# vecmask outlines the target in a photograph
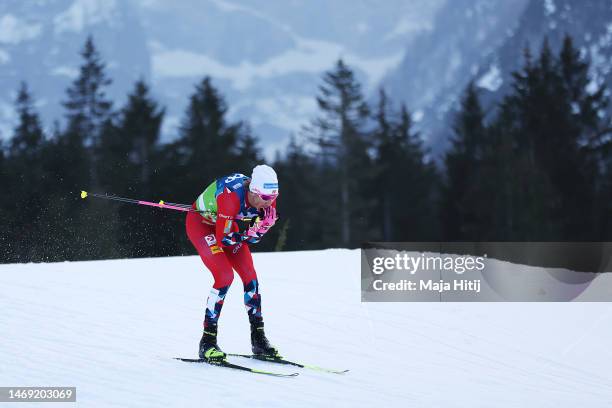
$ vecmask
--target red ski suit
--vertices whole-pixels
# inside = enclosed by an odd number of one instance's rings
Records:
[[[234,191],[225,190],[217,196],[217,212],[216,223],[196,212],[189,212],[186,219],[186,229],[188,237],[198,252],[203,262],[213,275],[214,279],[213,288],[218,289],[231,285],[234,276],[233,269],[238,273],[244,285],[258,278],[257,277],[247,240],[231,244],[232,240],[227,238],[239,232],[238,225],[234,222],[242,207],[252,207],[248,199],[248,194],[244,194],[244,202],[241,204],[239,195]],[[230,231],[227,230],[229,219]],[[271,205],[276,206],[276,201]]]

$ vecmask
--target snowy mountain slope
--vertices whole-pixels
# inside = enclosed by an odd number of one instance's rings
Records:
[[[192,91],[193,84],[204,75],[211,75],[228,99],[233,117],[249,120],[270,151],[284,144],[290,132],[298,132],[316,113],[315,97],[322,73],[331,68],[340,56],[355,69],[367,89],[374,89],[385,74],[399,64],[406,44],[418,33],[431,28],[432,16],[443,0],[389,1],[375,4],[370,1],[278,1],[214,0],[173,3],[147,0],[139,2],[151,52],[154,85],[164,96],[170,109],[165,133],[174,133],[186,103],[185,95]]]
[[[462,93],[470,80],[474,80],[480,91],[485,111],[492,115],[496,104],[509,89],[511,82],[511,73],[521,67],[524,62],[524,50],[528,45],[533,55],[538,55],[543,41],[546,36],[554,52],[558,52],[565,34],[571,35],[582,54],[591,61],[594,80],[591,87],[604,83],[612,85],[612,4],[607,0],[587,0],[583,1],[561,0],[466,0],[446,4],[439,12],[431,31],[423,33],[408,46],[405,58],[397,70],[388,75],[383,84],[390,88],[391,95],[406,102],[408,107],[416,113],[415,117],[420,120],[419,125],[434,153],[442,153],[448,145],[449,130]]]
[[[401,65],[384,79],[383,84],[393,99],[405,102],[408,108],[412,111],[432,150],[437,153],[444,148],[444,142],[431,137],[442,129],[448,129],[447,114],[457,104],[460,95],[488,58],[503,44],[507,37],[512,35],[525,8],[528,0],[456,0],[445,4],[439,11],[434,21],[432,30],[422,33],[408,45]],[[495,78],[492,78],[482,86],[496,86]]]
[[[612,85],[612,3],[605,0],[588,0],[577,2],[566,0],[553,0],[539,1],[531,0],[520,18],[519,23],[513,35],[508,37],[500,47],[486,59],[476,75],[478,85],[482,88],[483,99],[489,103],[496,101],[509,90],[511,82],[511,73],[521,68],[524,63],[524,50],[528,46],[533,56],[539,55],[544,38],[548,38],[551,48],[556,55],[559,51],[566,33],[573,38],[574,44],[591,63],[591,73],[593,77],[592,89],[603,83]],[[486,76],[496,71],[497,86],[493,87],[487,86]]]
[[[64,111],[61,104],[66,98],[65,90],[77,75],[81,59],[79,54],[88,34],[92,35],[107,67],[107,74],[114,80],[108,93],[117,105],[123,104],[136,79],[150,77],[150,68],[145,39],[139,20],[131,3],[125,1],[91,0],[49,0],[33,1],[5,0],[0,3],[0,87],[4,90],[0,95],[0,138],[10,137],[16,119],[13,105],[20,81],[27,81],[34,96],[46,126],[51,129],[52,120],[62,120]]]
[[[134,81],[140,76],[152,81],[154,94],[168,110],[163,129],[164,140],[174,139],[194,84],[208,74],[229,102],[231,119],[248,119],[269,153],[284,144],[291,132],[297,132],[312,116],[316,109],[315,95],[323,72],[332,68],[337,59],[342,57],[355,68],[367,89],[374,89],[384,75],[401,62],[406,44],[418,33],[431,29],[433,15],[445,0],[392,0],[377,4],[367,0],[330,2],[323,0],[266,1],[230,0],[184,0],[173,2],[158,0],[45,0],[26,2],[8,0],[0,3],[0,83],[5,91],[0,97],[0,124],[3,139],[10,135],[15,120],[12,104],[20,80],[28,81],[38,101],[46,126],[54,119],[62,119],[61,101],[66,87],[78,72],[80,50],[88,34],[92,34],[115,82],[110,93],[117,105],[122,105]]]
[[[0,384],[4,386],[68,385],[77,386],[77,406],[92,407],[210,406],[325,407],[369,407],[373,406],[406,407],[440,406],[449,407],[607,407],[612,393],[611,372],[612,306],[604,303],[446,303],[360,303],[360,251],[328,250],[290,253],[255,253],[255,263],[260,277],[267,334],[286,356],[309,363],[352,370],[343,376],[300,370],[298,378],[280,379],[173,361],[172,356],[195,356],[211,277],[196,256],[188,257],[0,266]],[[220,322],[220,344],[226,351],[249,351],[248,323],[242,302],[242,288],[237,277],[227,296]],[[296,370],[243,359],[244,364],[289,372]]]

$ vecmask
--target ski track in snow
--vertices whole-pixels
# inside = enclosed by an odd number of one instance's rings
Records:
[[[0,386],[77,386],[77,403],[56,403],[52,406],[115,407],[243,407],[369,407],[373,406],[398,407],[609,407],[612,399],[612,350],[612,304],[598,303],[360,303],[360,252],[353,250],[329,250],[255,255],[268,337],[288,359],[331,368],[352,370],[342,376],[232,357],[234,363],[286,373],[300,372],[297,378],[275,378],[172,360],[176,356],[196,358],[205,303],[213,279],[196,256],[167,258],[45,264],[0,265]],[[242,300],[242,285],[237,275],[227,296],[219,324],[219,343],[226,352],[250,352],[248,322]]]

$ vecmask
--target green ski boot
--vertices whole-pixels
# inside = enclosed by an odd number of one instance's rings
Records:
[[[217,325],[212,325],[205,328],[199,346],[199,357],[206,360],[210,363],[212,363],[225,360],[226,354],[219,347],[217,343]]]

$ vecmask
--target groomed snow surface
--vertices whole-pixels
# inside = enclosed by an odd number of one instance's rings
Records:
[[[612,304],[603,303],[360,303],[360,256],[359,251],[330,250],[254,255],[260,280],[267,335],[287,358],[332,368],[352,370],[344,375],[321,373],[242,359],[233,361],[260,368],[301,374],[294,378],[276,378],[172,360],[174,356],[196,357],[205,303],[213,279],[196,256],[188,257],[0,266],[0,386],[77,386],[77,403],[54,403],[53,407],[418,407],[609,407],[612,400]],[[250,349],[248,324],[243,304],[241,280],[236,276],[221,315],[219,343],[227,351],[247,353]]]

